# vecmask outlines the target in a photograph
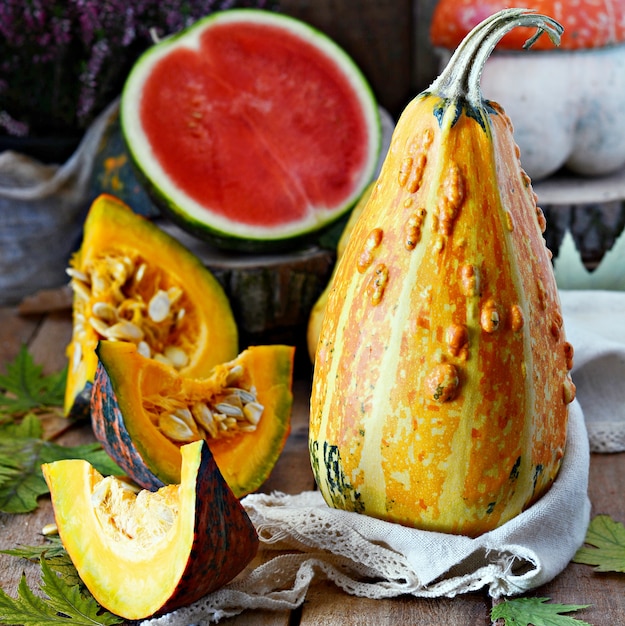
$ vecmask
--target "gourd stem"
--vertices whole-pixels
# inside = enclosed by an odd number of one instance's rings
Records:
[[[526,50],[545,32],[555,45],[559,45],[563,29],[562,25],[552,18],[523,8],[508,8],[495,13],[475,27],[461,42],[449,61],[446,67],[427,91],[445,98],[457,99],[463,97],[474,106],[479,106],[482,101],[480,82],[482,71],[488,58],[501,38],[516,27],[537,27],[537,32],[523,44]]]

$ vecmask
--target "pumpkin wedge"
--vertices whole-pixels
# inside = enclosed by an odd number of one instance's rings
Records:
[[[91,405],[91,416],[95,435],[109,454],[132,479],[144,488],[153,489],[180,481],[181,445],[201,438],[207,441],[224,478],[237,497],[253,492],[267,479],[279,456],[289,433],[292,402],[292,380],[294,348],[280,345],[250,347],[233,360],[216,366],[206,378],[185,377],[170,366],[142,356],[132,343],[102,341],[96,351],[100,361],[95,379]]]
[[[565,448],[569,404],[576,393],[570,377],[574,349],[566,340],[555,278],[543,236],[545,221],[526,173],[522,170],[508,117],[496,103],[484,101],[479,86],[480,70],[499,38],[517,26],[534,26],[557,40],[562,28],[549,17],[511,8],[490,17],[469,34],[439,78],[409,104],[398,121],[385,162],[370,198],[352,232],[333,279],[316,352],[310,415],[310,454],[317,483],[329,505],[428,530],[475,536],[505,523],[543,495],[557,476]]]
[[[113,477],[104,478],[85,460],[64,460],[42,465],[43,475],[50,489],[55,518],[61,540],[82,580],[98,602],[107,610],[129,620],[139,620],[189,604],[230,581],[251,561],[258,549],[258,536],[243,507],[224,482],[208,448],[202,440],[181,447],[182,467],[180,484],[166,486],[155,492],[131,490],[128,484]]]
[[[234,358],[238,352],[238,332],[229,302],[221,286],[200,260],[176,240],[143,217],[136,214],[124,203],[111,195],[101,194],[93,203],[86,218],[82,245],[69,262],[70,284],[74,292],[72,337],[67,349],[69,361],[64,413],[74,415],[85,414],[88,410],[92,384],[97,365],[95,349],[100,338],[131,342],[145,355],[171,363],[184,374],[201,376],[207,374],[215,364]]]

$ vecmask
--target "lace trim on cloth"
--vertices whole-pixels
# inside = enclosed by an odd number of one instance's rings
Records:
[[[264,550],[276,554],[266,562],[192,605],[142,623],[167,626],[206,625],[251,609],[291,610],[302,604],[311,583],[317,577],[328,579],[349,594],[371,598],[388,598],[408,594],[417,597],[449,597],[484,588],[494,597],[518,594],[548,582],[564,569],[584,540],[590,514],[590,505],[587,495],[589,452],[583,414],[578,402],[571,405],[567,446],[561,470],[551,489],[533,506],[499,528],[474,539],[466,537],[418,530],[364,516],[327,507],[318,492],[305,492],[294,496],[282,494],[258,494],[247,496],[242,501],[259,534]]]

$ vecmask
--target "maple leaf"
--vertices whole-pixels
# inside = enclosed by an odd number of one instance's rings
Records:
[[[49,375],[42,375],[42,367],[36,364],[26,346],[22,344],[21,348],[13,362],[7,364],[7,375],[0,375],[0,389],[4,390],[4,394],[0,394],[0,411],[7,412],[14,416],[23,415],[32,410],[44,411],[54,407],[59,407],[63,404],[66,382],[67,368],[57,373]]]
[[[506,626],[592,626],[586,622],[562,614],[586,608],[590,605],[569,605],[549,603],[549,598],[517,598],[510,600],[505,600],[491,609],[491,620],[503,619]]]
[[[596,566],[594,571],[603,572],[616,572],[625,573],[625,526],[621,523],[614,520],[609,515],[597,515],[590,522],[585,539],[585,543],[595,547],[582,546],[573,557],[573,562]]]
[[[7,513],[26,513],[36,509],[38,497],[50,492],[41,472],[41,464],[64,459],[80,458],[89,461],[101,474],[114,474],[119,475],[123,473],[98,443],[83,444],[78,446],[64,446],[41,439],[42,427],[38,418],[29,412],[20,423],[0,424],[0,511]]]
[[[51,535],[46,537],[46,543],[33,546],[25,545],[21,545],[16,548],[0,550],[0,553],[22,558],[33,561],[39,561],[42,556],[49,561],[57,557],[66,557],[67,553],[58,535]]]
[[[7,626],[38,626],[54,624],[63,624],[73,626],[109,626],[121,623],[122,619],[102,609],[92,596],[79,585],[69,585],[55,574],[42,557],[41,561],[42,581],[40,588],[47,598],[38,597],[28,586],[24,575],[19,584],[17,597],[13,598],[0,588],[0,622]]]

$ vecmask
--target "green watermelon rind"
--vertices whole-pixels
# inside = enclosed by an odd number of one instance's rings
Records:
[[[256,9],[232,9],[216,12],[199,20],[189,27],[162,40],[143,54],[134,65],[123,89],[120,106],[120,124],[129,155],[144,188],[163,213],[185,230],[221,248],[244,251],[277,250],[290,249],[318,238],[351,210],[374,175],[382,145],[382,132],[380,114],[374,93],[363,73],[350,56],[328,36],[311,26],[295,18],[282,14]],[[237,20],[264,22],[284,28],[313,44],[335,62],[351,86],[358,99],[369,130],[369,157],[367,165],[362,171],[359,183],[354,185],[351,196],[340,205],[327,210],[314,212],[318,220],[265,229],[232,222],[219,216],[209,216],[207,210],[169,182],[169,178],[158,162],[150,156],[149,146],[138,121],[138,101],[143,82],[152,63],[167,54],[169,50],[213,24]],[[211,220],[201,219],[198,215],[207,216]],[[196,205],[197,216],[190,207]]]

